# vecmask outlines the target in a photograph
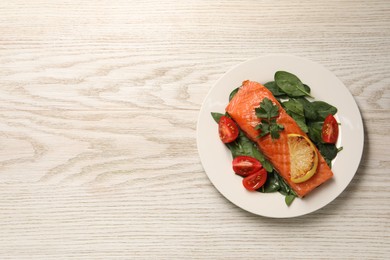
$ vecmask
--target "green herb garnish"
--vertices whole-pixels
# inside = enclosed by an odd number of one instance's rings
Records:
[[[255,127],[258,130],[260,130],[260,134],[259,137],[262,137],[268,134],[270,134],[272,139],[278,139],[280,136],[279,132],[283,130],[284,126],[276,122],[276,118],[279,114],[279,107],[273,103],[270,99],[266,98],[264,98],[260,104],[260,106],[256,108],[255,109],[256,116],[261,119],[261,123]]]

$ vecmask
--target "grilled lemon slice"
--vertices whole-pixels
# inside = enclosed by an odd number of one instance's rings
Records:
[[[315,173],[317,169],[318,163],[318,156],[317,151],[314,145],[307,137],[297,134],[288,134],[288,143],[290,155],[291,167],[291,181],[295,183],[299,183],[304,182],[311,178]]]

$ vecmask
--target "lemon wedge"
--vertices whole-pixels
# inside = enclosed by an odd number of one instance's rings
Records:
[[[314,145],[307,137],[297,134],[288,134],[288,143],[290,155],[291,167],[291,181],[295,183],[299,183],[304,182],[311,178],[315,173],[317,169],[318,163],[318,156],[317,151]]]

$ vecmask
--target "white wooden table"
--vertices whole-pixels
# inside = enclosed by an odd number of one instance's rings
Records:
[[[3,0],[0,6],[0,259],[185,259],[189,258],[216,259],[385,259],[390,257],[390,4],[387,0],[367,1],[188,1],[93,1]],[[200,163],[196,145],[196,122],[202,102],[215,81],[231,67],[244,60],[270,53],[288,53],[304,57],[324,65],[340,78],[355,97],[363,117],[365,128],[365,147],[361,164],[352,182],[341,196],[325,207],[311,214],[291,219],[270,219],[248,213],[230,203],[211,184]]]

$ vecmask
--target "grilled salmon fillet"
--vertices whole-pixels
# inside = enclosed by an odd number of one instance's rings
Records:
[[[268,89],[259,83],[247,80],[243,82],[239,90],[226,107],[226,111],[235,121],[246,135],[250,139],[257,144],[259,148],[272,164],[276,170],[296,193],[299,197],[303,197],[309,193],[314,189],[331,178],[333,174],[330,168],[317,149],[318,159],[318,164],[316,172],[309,180],[301,183],[295,183],[291,181],[290,168],[291,163],[288,142],[288,134],[298,134],[307,137],[306,133],[303,132],[292,117],[290,117]],[[279,107],[279,113],[276,122],[284,126],[284,130],[280,132],[280,139],[272,139],[269,134],[263,137],[259,138],[259,131],[254,128],[260,123],[260,119],[255,115],[255,108],[259,107],[260,103],[264,98],[268,98]]]

